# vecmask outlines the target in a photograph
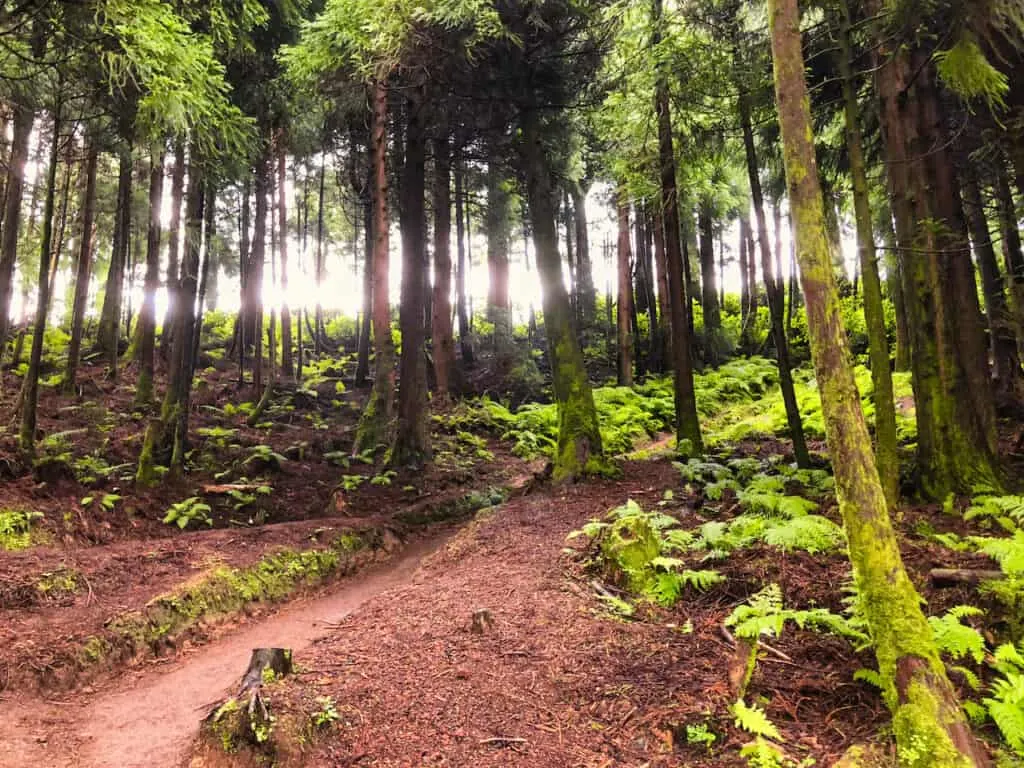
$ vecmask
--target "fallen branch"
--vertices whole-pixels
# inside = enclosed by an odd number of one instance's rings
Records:
[[[1005,574],[1001,571],[996,570],[954,569],[934,568],[929,573],[929,578],[932,585],[937,588],[952,587],[963,585],[976,585],[985,581],[1001,580],[1005,579]]]
[[[481,745],[486,744],[499,744],[504,745],[519,744],[523,744],[527,743],[526,738],[497,736],[483,739],[479,742]]]

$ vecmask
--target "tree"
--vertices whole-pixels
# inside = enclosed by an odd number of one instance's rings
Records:
[[[809,97],[805,79],[797,0],[768,0],[778,111],[783,141],[785,165],[812,349],[841,510],[859,597],[875,648],[885,700],[891,711],[901,764],[912,766],[952,766],[985,765],[989,762],[972,735],[938,653],[918,595],[903,566],[884,493],[870,448],[871,444],[856,387],[838,300],[812,135]]]
[[[149,187],[149,220],[147,230],[146,267],[143,304],[140,310],[136,348],[136,358],[139,364],[139,373],[136,386],[135,405],[141,408],[148,408],[153,398],[153,385],[155,353],[156,296],[159,281],[160,247],[162,200],[164,173],[164,146],[157,144],[151,149]]]
[[[631,276],[631,247],[629,217],[629,202],[621,185],[618,190],[616,204],[618,229],[617,252],[617,284],[618,288],[617,317],[618,379],[619,386],[631,386],[633,382],[632,337],[630,320],[633,302],[633,288]]]

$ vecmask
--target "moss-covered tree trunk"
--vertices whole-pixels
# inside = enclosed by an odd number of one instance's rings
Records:
[[[372,146],[367,132],[364,142],[367,157],[366,170],[358,191],[363,223],[364,250],[362,284],[362,323],[359,336],[355,380],[357,386],[364,387],[369,379],[370,369],[371,332],[373,307],[373,280],[374,258],[372,182],[373,165],[372,160]],[[324,235],[323,228],[323,167],[322,165],[318,209],[318,255],[319,285],[323,283],[324,259],[321,242]],[[322,308],[318,308],[315,337],[317,351],[321,348],[324,326]]]
[[[434,251],[434,275],[432,313],[432,341],[434,368],[437,394],[441,399],[447,399],[456,382],[458,372],[455,362],[455,350],[452,325],[451,284],[452,268],[450,243],[451,239],[451,163],[449,137],[445,135],[435,139],[433,193],[434,225],[433,229]]]
[[[701,269],[701,301],[705,335],[705,361],[712,366],[718,366],[724,351],[721,330],[721,317],[717,285],[714,246],[713,213],[709,202],[703,200],[698,210],[699,250]]]
[[[387,154],[388,93],[384,81],[378,78],[372,88],[372,118],[371,122],[373,233],[374,241],[373,272],[373,302],[372,325],[374,341],[374,379],[370,397],[359,423],[353,450],[356,454],[388,444],[394,411],[394,396],[396,380],[394,343],[392,339],[389,298],[389,236]]]
[[[689,302],[683,270],[683,254],[680,244],[680,223],[670,105],[666,74],[660,71],[655,88],[655,109],[658,128],[658,151],[660,206],[663,222],[664,248],[668,281],[669,307],[672,341],[672,364],[674,375],[674,397],[676,420],[677,451],[684,456],[697,456],[703,454],[703,444],[696,403],[691,352],[692,338],[692,327],[687,307]],[[662,0],[652,0],[652,22],[654,29],[652,44],[656,46],[661,42]]]
[[[945,150],[949,145],[936,109],[932,66],[921,53],[913,54],[904,48],[892,52],[886,28],[878,31],[876,81],[882,107],[882,126],[909,330],[911,335],[911,363],[918,437],[917,463],[923,495],[939,501],[956,492],[969,493],[976,484],[998,488],[1003,483],[995,451],[994,402],[972,264],[962,256],[969,247],[963,232],[962,214],[950,200],[960,186],[950,176],[954,163]],[[882,2],[869,0],[868,14],[881,16]],[[938,185],[952,187],[937,195]]]
[[[847,146],[853,195],[860,267],[863,284],[864,315],[868,334],[875,414],[876,460],[884,493],[890,508],[894,508],[899,501],[899,470],[895,405],[888,338],[886,329],[881,284],[878,268],[860,121],[860,113],[852,71],[853,52],[850,35],[850,10],[845,1],[840,3],[839,50],[837,57],[842,83]]]
[[[117,378],[117,371],[120,337],[120,324],[125,273],[128,258],[131,223],[132,176],[132,151],[130,143],[123,141],[118,148],[119,169],[112,251],[106,280],[104,298],[97,333],[97,347],[108,360],[110,378]]]
[[[34,458],[39,379],[50,292],[49,269],[50,264],[56,191],[57,167],[59,163],[60,132],[62,124],[61,117],[61,107],[58,103],[53,120],[49,162],[46,179],[42,229],[39,248],[39,266],[37,290],[37,301],[29,366],[24,378],[19,441],[21,451],[28,458]]]
[[[616,202],[618,230],[617,247],[617,345],[618,355],[617,359],[618,385],[629,386],[633,384],[633,361],[632,357],[633,345],[630,320],[632,315],[633,293],[631,274],[631,244],[629,220],[629,203],[624,186],[620,184]]]
[[[529,113],[523,116],[520,153],[535,247],[537,265],[543,293],[544,323],[552,372],[554,394],[558,412],[559,428],[552,475],[555,482],[571,481],[599,467],[603,459],[603,450],[596,409],[581,350],[572,322],[572,311],[564,281],[555,221],[558,195],[549,161],[544,154],[544,136],[536,114]]]
[[[153,400],[156,314],[156,293],[159,281],[161,223],[164,171],[164,147],[156,144],[151,151],[149,183],[149,218],[147,230],[146,271],[144,281],[144,293],[137,330],[136,356],[139,366],[135,397],[135,407],[147,408]]]
[[[785,166],[807,311],[812,354],[822,402],[827,435],[854,576],[873,642],[886,702],[891,710],[901,765],[925,768],[947,768],[987,764],[984,753],[972,735],[936,647],[918,595],[903,566],[895,533],[871,450],[871,444],[854,379],[833,270],[812,134],[809,96],[805,82],[797,0],[768,0],[777,100],[783,140]]]
[[[760,171],[754,140],[749,96],[741,89],[739,100],[739,113],[744,144],[748,177],[757,229],[757,237],[768,303],[773,340],[776,348],[780,385],[796,462],[799,467],[810,467],[810,461],[794,386],[788,342],[785,331],[784,303],[785,299],[780,283],[782,277],[774,275],[763,196],[760,180]],[[753,260],[753,251],[749,250],[747,258]]]
[[[399,193],[402,252],[402,280],[399,318],[402,342],[399,364],[399,387],[396,428],[390,454],[390,463],[395,466],[419,465],[430,456],[428,387],[424,347],[426,334],[424,277],[427,272],[425,197],[426,127],[424,123],[426,106],[422,89],[414,89],[407,101],[404,162]]]
[[[92,267],[92,255],[95,236],[96,190],[96,178],[98,163],[99,147],[96,138],[90,133],[87,137],[86,157],[84,170],[85,184],[81,206],[81,230],[79,239],[71,317],[71,329],[62,387],[65,392],[72,393],[76,391],[76,379],[84,331],[85,313]]]
[[[466,247],[466,233],[464,213],[464,171],[461,159],[461,149],[457,149],[454,165],[454,184],[457,252],[456,275],[456,312],[458,323],[460,353],[463,366],[472,366],[475,361],[470,330],[469,314],[467,306],[466,277],[467,270]]]

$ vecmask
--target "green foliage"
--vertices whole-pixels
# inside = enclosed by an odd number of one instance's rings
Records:
[[[710,752],[713,745],[717,739],[717,735],[711,730],[707,723],[700,723],[696,724],[686,724],[686,740],[688,744],[695,745],[705,745]]]
[[[1016,495],[982,495],[974,499],[972,505],[965,511],[964,520],[977,520],[983,522],[994,522],[1010,533],[1017,530],[1024,519],[1024,496]]]
[[[24,549],[32,545],[33,540],[32,531],[33,522],[42,518],[42,514],[38,512],[8,509],[0,510],[0,550],[9,551]]]
[[[351,492],[357,490],[367,479],[367,477],[363,475],[357,475],[347,474],[342,476],[342,488],[347,492]]]
[[[370,480],[371,485],[376,486],[389,487],[392,483],[393,479],[397,476],[397,472],[390,469],[373,476]]]
[[[733,704],[730,709],[735,719],[734,724],[739,728],[753,735],[776,740],[781,740],[781,735],[776,727],[769,719],[763,709],[755,705],[749,706],[741,699]]]
[[[264,467],[275,470],[280,470],[283,464],[287,462],[287,458],[281,454],[274,451],[272,447],[264,444],[260,444],[249,449],[249,454],[243,463],[246,465]]]
[[[737,637],[755,642],[763,636],[774,637],[780,636],[787,622],[793,622],[797,627],[835,635],[848,640],[858,646],[863,646],[869,642],[865,624],[855,614],[848,617],[840,616],[822,608],[806,609],[789,609],[784,607],[781,589],[777,584],[770,584],[750,598],[746,603],[739,606],[725,619],[725,625],[733,628]]]
[[[99,497],[91,495],[82,498],[80,503],[84,508],[93,505],[98,501],[101,508],[107,511],[113,511],[118,501],[122,500],[123,497],[117,494],[109,493],[105,493]]]
[[[928,618],[936,645],[940,651],[954,660],[971,659],[979,665],[983,660],[985,655],[985,641],[981,634],[975,629],[962,623],[965,618],[984,615],[984,611],[974,606],[960,605],[951,609],[941,617],[932,616]]]
[[[704,591],[724,580],[718,572],[710,570],[692,570],[687,568],[684,560],[674,555],[686,549],[692,537],[678,529],[678,521],[662,513],[645,511],[631,499],[626,504],[610,511],[604,520],[591,520],[582,529],[569,534],[570,539],[582,536],[589,538],[591,547],[596,551],[595,560],[607,577],[635,594],[666,607],[674,605],[686,589]]]
[[[990,695],[983,700],[990,716],[1008,745],[1020,756],[1024,756],[1024,656],[1018,646],[1007,643],[996,648],[993,655],[993,667],[998,676],[991,684]]]
[[[212,526],[214,520],[210,517],[211,507],[207,504],[202,502],[198,496],[192,496],[172,505],[167,511],[163,519],[164,524],[176,524],[180,529],[184,529],[194,522],[201,523]]]
[[[336,705],[332,697],[328,696],[322,696],[315,699],[320,706],[320,708],[310,716],[314,727],[320,729],[329,726],[340,719],[340,715],[337,710]]]
[[[238,433],[238,429],[219,427],[216,426],[212,427],[202,427],[197,430],[198,435],[205,438],[210,443],[218,448],[225,448],[237,439]]]

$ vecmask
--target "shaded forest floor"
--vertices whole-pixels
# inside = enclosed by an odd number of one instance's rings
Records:
[[[708,462],[673,464],[669,441],[652,432],[619,461],[621,476],[553,489],[538,480],[544,463],[515,455],[530,431],[516,433],[515,442],[458,408],[434,418],[435,462],[422,471],[395,474],[349,454],[363,394],[346,391],[343,370],[326,367],[303,390],[283,389],[264,419],[253,428],[228,370],[206,369],[194,401],[192,470],[185,480],[138,492],[130,480],[146,420],[131,410],[131,371],[117,384],[89,375],[81,399],[43,389],[41,462],[32,473],[19,465],[12,439],[0,436],[3,512],[30,513],[29,527],[4,534],[21,549],[0,554],[0,741],[21,744],[0,765],[129,766],[132,728],[120,739],[118,762],[104,762],[89,718],[115,695],[129,711],[135,687],[151,691],[166,674],[203,675],[203,659],[236,651],[240,676],[251,631],[272,624],[282,603],[301,597],[323,626],[296,645],[296,674],[265,687],[276,725],[261,742],[202,737],[191,746],[190,765],[457,766],[723,766],[748,764],[738,754],[752,738],[734,722],[735,675],[747,663],[726,623],[731,613],[776,583],[787,609],[845,611],[850,572],[841,546],[787,547],[756,536],[686,561],[690,568],[715,569],[714,582],[684,589],[673,604],[646,597],[599,558],[601,538],[567,536],[630,499],[681,531],[734,535],[752,506],[803,497],[820,517],[839,522],[827,470],[802,475],[789,468],[786,443],[765,436],[718,445]],[[853,743],[875,740],[889,757],[888,715],[875,688],[853,676],[874,662],[848,638],[789,625],[759,656],[745,695],[774,722],[788,764],[830,765]],[[932,568],[994,568],[991,559],[954,547],[956,537],[983,530],[934,505],[906,508],[898,520],[907,565],[933,617],[965,602],[983,608],[985,617],[972,620],[993,643],[1015,619],[994,597],[969,586],[935,589],[928,576]],[[204,712],[182,707],[166,718],[171,748],[186,748]],[[209,506],[182,531],[161,521],[170,507],[192,497]],[[405,562],[402,578],[360,588],[360,570],[387,571],[391,562]],[[414,571],[400,549],[436,549]],[[760,395],[747,392],[737,408],[747,418]]]

